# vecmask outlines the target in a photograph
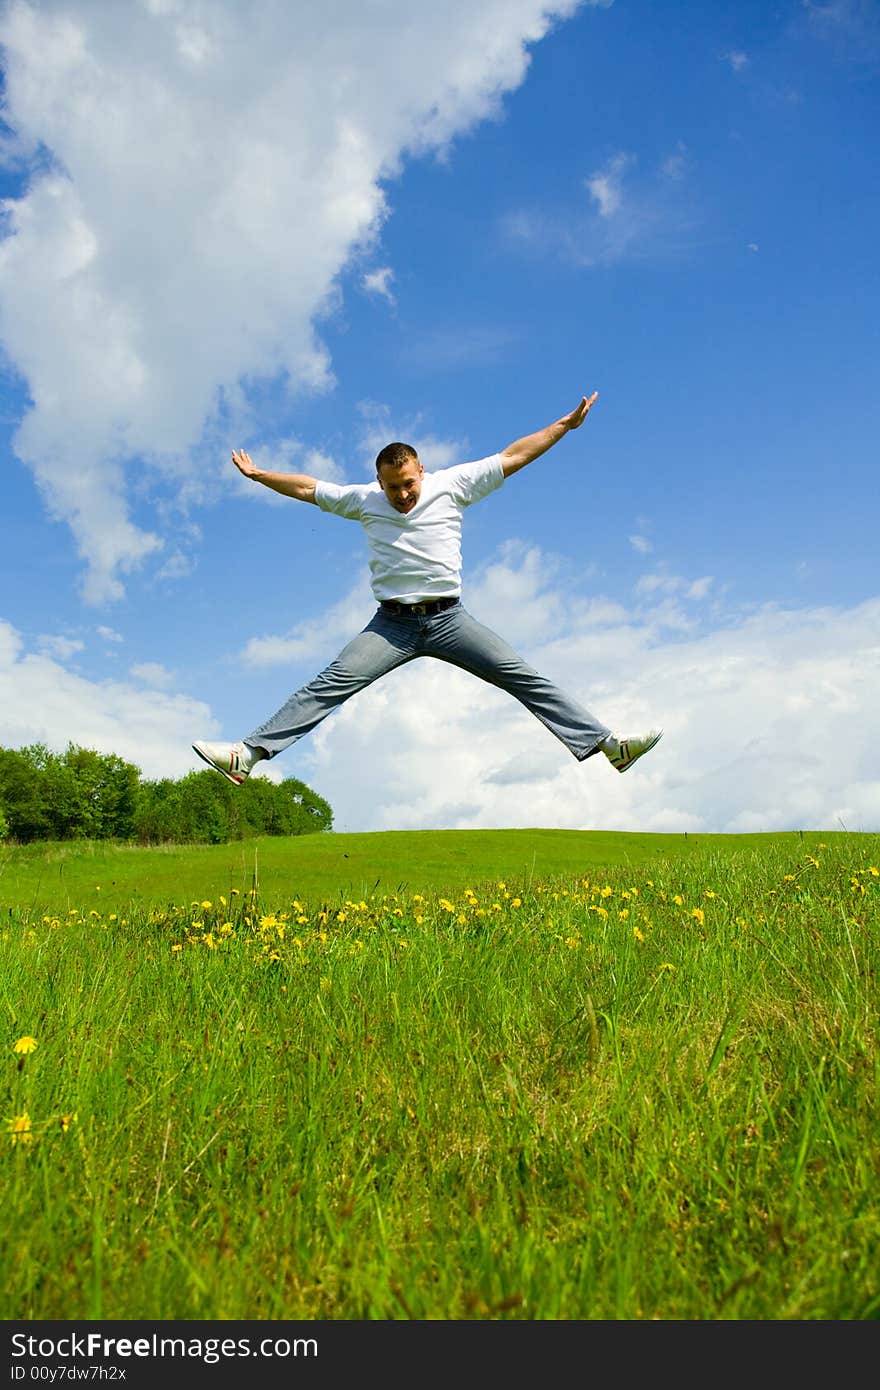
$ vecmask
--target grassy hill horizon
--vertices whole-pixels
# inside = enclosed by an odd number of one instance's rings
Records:
[[[862,832],[805,830],[740,834],[707,834],[532,828],[489,830],[412,830],[336,833],[289,837],[261,837],[216,845],[141,846],[107,841],[69,841],[0,846],[0,912],[23,906],[53,912],[95,905],[107,910],[248,892],[256,887],[262,898],[280,902],[287,898],[339,900],[405,892],[473,887],[509,877],[521,884],[567,876],[577,877],[611,867],[643,867],[652,861],[730,859],[756,853],[772,842],[808,849],[845,838],[875,838]]]

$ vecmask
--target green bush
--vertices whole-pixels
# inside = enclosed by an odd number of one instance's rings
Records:
[[[277,784],[258,776],[238,788],[212,771],[192,772],[180,779],[143,780],[137,767],[112,754],[108,755],[70,744],[63,754],[54,753],[37,743],[18,750],[0,748],[0,835],[23,844],[39,840],[136,840],[140,843],[220,843],[261,835],[295,836],[330,830],[333,817],[329,804],[303,783],[292,778]]]

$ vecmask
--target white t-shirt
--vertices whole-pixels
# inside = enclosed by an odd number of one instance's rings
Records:
[[[320,509],[361,522],[367,534],[372,589],[376,599],[409,602],[445,597],[458,597],[461,592],[461,529],[463,509],[497,489],[505,481],[499,453],[487,458],[424,474],[419,501],[411,511],[402,515],[392,507],[377,481],[367,484],[340,485],[319,480],[314,497]]]

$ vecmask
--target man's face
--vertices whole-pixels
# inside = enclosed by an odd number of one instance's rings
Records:
[[[399,512],[405,514],[411,511],[419,500],[424,472],[422,464],[417,459],[410,459],[398,466],[383,465],[377,472],[378,481],[390,504]]]

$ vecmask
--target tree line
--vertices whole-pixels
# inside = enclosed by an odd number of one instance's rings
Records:
[[[219,843],[261,835],[301,835],[331,830],[333,814],[329,804],[301,781],[289,777],[276,784],[265,778],[251,778],[238,788],[211,770],[192,772],[179,779],[145,780],[137,767],[114,754],[102,754],[70,743],[64,753],[56,753],[39,743],[16,749],[0,748],[0,839],[19,842],[80,839],[133,841],[144,844],[169,843]]]

